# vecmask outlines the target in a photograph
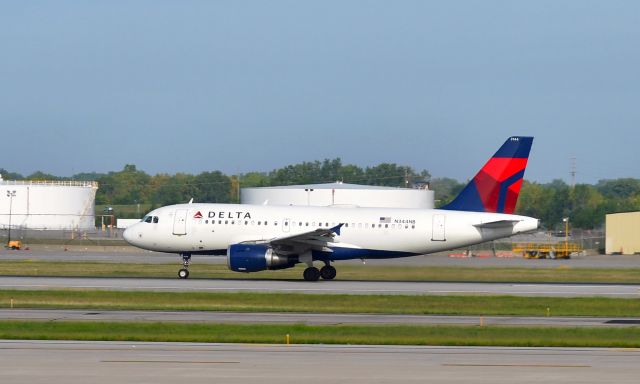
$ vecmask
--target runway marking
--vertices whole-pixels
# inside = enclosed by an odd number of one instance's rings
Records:
[[[191,361],[169,360],[102,360],[101,363],[157,363],[180,364],[239,364],[239,361]]]
[[[589,365],[567,365],[545,364],[461,364],[449,363],[445,363],[441,366],[460,367],[505,367],[528,368],[593,368]]]

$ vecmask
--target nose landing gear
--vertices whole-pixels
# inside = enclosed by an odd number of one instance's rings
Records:
[[[188,269],[190,262],[191,258],[191,254],[185,253],[183,253],[182,255],[181,253],[182,259],[183,268],[179,270],[178,275],[179,279],[187,279],[189,275],[189,271]]]

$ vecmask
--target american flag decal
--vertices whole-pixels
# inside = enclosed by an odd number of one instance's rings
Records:
[[[378,222],[383,223],[391,223],[391,217],[380,217],[380,221]]]

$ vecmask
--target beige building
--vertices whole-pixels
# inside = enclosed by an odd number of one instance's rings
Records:
[[[606,214],[606,254],[612,254],[616,253],[629,255],[631,254],[640,253],[640,212],[630,212],[626,213]]]

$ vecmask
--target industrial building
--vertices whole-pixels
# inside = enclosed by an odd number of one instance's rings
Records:
[[[89,230],[95,228],[95,197],[98,186],[98,182],[86,181],[8,181],[0,179],[0,229],[57,230]]]
[[[621,254],[628,255],[640,253],[640,212],[629,212],[623,213],[607,214],[605,226],[606,246],[605,250],[607,254]]]
[[[413,189],[362,185],[337,182],[338,183],[299,185],[268,187],[245,188],[241,189],[241,200],[243,204],[312,206],[348,206],[371,207],[406,208],[417,208],[430,209],[434,208],[434,191],[427,188]]]

